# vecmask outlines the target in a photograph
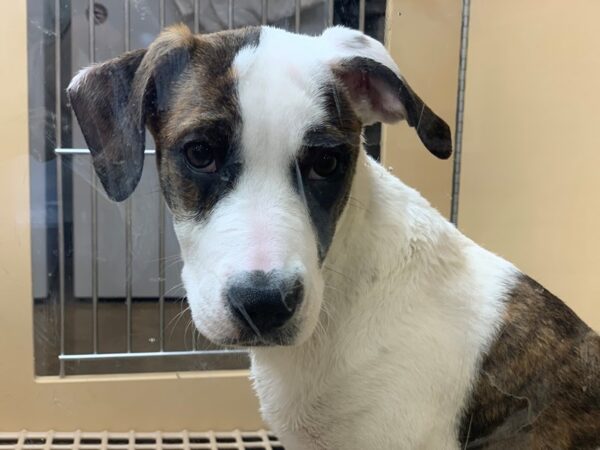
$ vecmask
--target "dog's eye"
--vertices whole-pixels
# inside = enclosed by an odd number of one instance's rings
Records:
[[[214,152],[211,148],[199,142],[190,142],[184,146],[184,155],[190,165],[194,168],[206,173],[211,173],[216,171],[216,162]]]
[[[329,177],[335,173],[338,166],[338,159],[336,155],[330,152],[321,152],[316,158],[312,163],[312,164],[309,176],[310,179],[323,179]]]

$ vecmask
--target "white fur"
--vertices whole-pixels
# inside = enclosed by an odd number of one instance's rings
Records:
[[[82,86],[85,82],[87,77],[91,70],[95,67],[93,65],[80,69],[72,79],[68,86],[67,90],[75,92],[81,89]]]
[[[252,349],[252,374],[264,417],[289,450],[336,449],[458,449],[457,424],[481,357],[494,337],[503,312],[503,298],[517,272],[513,266],[465,238],[419,195],[361,152],[347,207],[338,223],[337,231],[322,268],[318,264],[315,235],[305,205],[289,183],[289,169],[307,127],[319,123],[324,113],[317,99],[319,88],[331,75],[329,65],[341,58],[353,55],[372,57],[398,73],[398,69],[381,44],[354,31],[335,27],[319,37],[301,36],[263,27],[259,47],[242,50],[234,61],[243,123],[242,141],[245,170],[235,190],[218,203],[205,223],[176,223],[185,264],[183,276],[195,322],[200,331],[217,342],[237,334],[223,304],[221,292],[229,276],[238,271],[280,269],[300,272],[305,276],[307,294],[298,315],[302,330],[295,346]]]
[[[264,418],[281,437],[287,449],[458,449],[457,429],[461,411],[472,384],[478,360],[493,338],[503,310],[502,299],[516,272],[513,266],[468,240],[443,218],[415,191],[406,186],[362,153],[350,203],[340,223],[323,271],[326,289],[319,326],[308,342],[293,348],[253,349],[252,371]]]

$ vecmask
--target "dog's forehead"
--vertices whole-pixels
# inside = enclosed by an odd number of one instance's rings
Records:
[[[242,48],[233,61],[233,71],[236,81],[237,103],[241,117],[243,150],[248,154],[264,155],[268,151],[270,159],[277,155],[285,159],[298,150],[301,146],[303,136],[306,131],[325,121],[328,112],[324,106],[324,91],[333,76],[325,63],[329,55],[328,48],[319,38],[289,33],[278,29],[263,27],[258,45]]]
[[[196,35],[194,49],[189,66],[176,84],[171,96],[169,112],[161,126],[162,147],[172,147],[192,130],[204,128],[207,122],[218,121],[228,123],[230,131],[236,134],[245,154],[268,151],[287,158],[300,149],[303,137],[307,130],[325,124],[334,124],[330,129],[334,132],[342,112],[347,120],[355,115],[339,102],[340,95],[336,92],[332,62],[347,55],[368,50],[371,43],[364,35],[353,30],[338,28],[329,29],[320,37],[301,35],[270,27],[256,27],[204,35]]]

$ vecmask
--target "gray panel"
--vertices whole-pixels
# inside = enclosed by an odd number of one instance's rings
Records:
[[[43,27],[44,9],[43,3],[29,1],[28,6],[28,12],[31,19],[28,28],[28,59],[29,81],[28,96],[29,118],[30,174],[31,183],[30,190],[31,212],[32,278],[33,298],[46,298],[48,294],[48,278],[46,230],[46,172],[47,164],[53,164],[46,162],[46,137],[44,133],[47,121],[53,121],[53,115],[46,110],[44,77],[39,75],[44,73],[44,63],[45,57],[44,38],[45,32]]]

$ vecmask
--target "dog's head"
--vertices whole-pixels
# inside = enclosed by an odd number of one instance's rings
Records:
[[[82,71],[73,80],[67,91],[92,155],[94,167],[109,197],[121,202],[135,189],[142,173],[145,127],[151,131],[156,143],[157,162],[162,192],[173,215],[184,262],[183,279],[195,324],[202,333],[216,343],[252,345],[295,344],[310,336],[317,322],[323,295],[322,267],[349,194],[361,145],[361,127],[378,121],[393,122],[406,119],[432,154],[444,159],[451,155],[450,128],[425,105],[399,74],[397,67],[381,44],[359,32],[337,26],[314,38],[265,27],[194,36],[184,26],[166,30],[147,50],[138,50]]]

